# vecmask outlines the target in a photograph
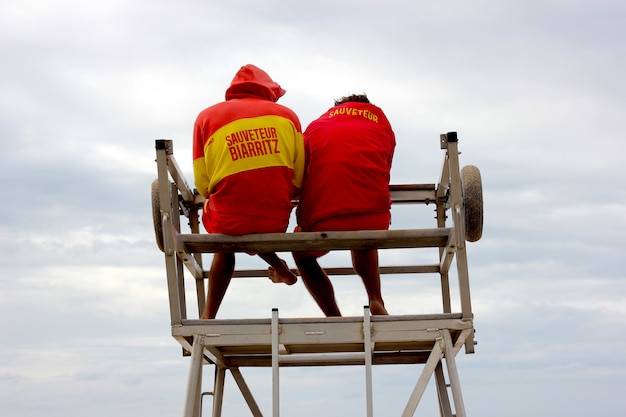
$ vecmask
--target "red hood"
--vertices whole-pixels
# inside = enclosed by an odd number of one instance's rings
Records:
[[[238,98],[255,97],[259,97],[270,101],[275,102],[287,92],[279,86],[280,85],[273,81],[267,73],[261,69],[251,64],[248,64],[240,68],[233,79],[230,86],[226,91],[225,98],[227,100]]]

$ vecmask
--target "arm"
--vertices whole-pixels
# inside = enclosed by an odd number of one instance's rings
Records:
[[[202,132],[202,128],[197,120],[194,126],[193,149],[193,161],[194,181],[199,193],[205,197],[208,197],[210,191],[208,188],[210,182],[210,178],[207,173],[204,150],[204,138]]]

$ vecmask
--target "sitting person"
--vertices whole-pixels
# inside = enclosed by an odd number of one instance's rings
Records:
[[[292,201],[298,195],[302,182],[304,167],[303,140],[300,121],[292,110],[275,102],[286,92],[262,70],[252,65],[244,65],[235,75],[225,94],[225,100],[202,111],[197,117],[194,128],[193,153],[193,166],[196,189],[206,198],[203,208],[202,222],[207,232],[231,235],[241,235],[255,233],[282,233],[286,231],[293,206]],[[214,319],[232,278],[235,266],[235,254],[231,252],[214,253],[210,273],[206,305],[201,319]],[[297,277],[274,252],[257,254],[273,268],[273,282],[281,282],[291,285],[297,281]]]
[[[307,127],[304,134],[306,161],[304,181],[297,210],[298,231],[325,231],[388,230],[390,223],[391,202],[389,188],[390,172],[395,145],[395,135],[383,111],[369,102],[368,97],[364,94],[345,97],[335,101],[335,105]],[[318,305],[326,316],[341,316],[340,310],[335,299],[332,283],[317,261],[325,252],[301,252],[292,253],[303,282]],[[353,268],[363,281],[368,297],[370,310],[373,315],[388,315],[382,298],[377,250],[351,250]]]

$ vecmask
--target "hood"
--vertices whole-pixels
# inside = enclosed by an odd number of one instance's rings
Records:
[[[275,102],[287,92],[279,86],[280,85],[273,81],[267,73],[261,69],[251,64],[247,64],[239,69],[232,81],[230,87],[226,90],[225,97],[226,100],[249,97],[259,97],[270,101]]]

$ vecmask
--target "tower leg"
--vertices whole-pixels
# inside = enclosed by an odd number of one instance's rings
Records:
[[[191,360],[187,386],[186,399],[183,414],[184,417],[199,417],[200,411],[202,376],[203,343],[204,337],[199,335],[195,335],[192,350]]]
[[[464,405],[456,363],[454,350],[449,330],[445,329],[442,331],[445,343],[445,352],[446,364],[450,380],[450,385],[454,402],[456,414],[457,417],[466,417]]]
[[[263,417],[263,416],[256,402],[239,369],[240,368],[230,368],[231,373],[250,409],[254,417]]]
[[[439,362],[435,370],[435,374],[437,390],[437,394],[439,402],[440,409],[440,413],[442,417],[453,417],[448,393],[442,364],[443,363]]]
[[[369,306],[364,306],[364,322],[363,326],[364,340],[364,351],[366,378],[366,417],[373,417],[373,404],[372,381],[372,359],[373,345],[371,341],[371,328],[370,311]]]
[[[225,373],[226,369],[224,367],[216,365],[214,382],[213,401],[212,413],[212,417],[221,417],[222,413],[222,408],[224,388],[225,377]]]
[[[440,362],[443,354],[440,341],[435,342],[435,343],[416,385],[402,414],[402,417],[412,417],[414,414],[428,383],[431,376]]]
[[[279,417],[279,334],[278,313],[278,309],[272,309],[271,328],[272,358],[272,406],[273,410],[272,417]]]

